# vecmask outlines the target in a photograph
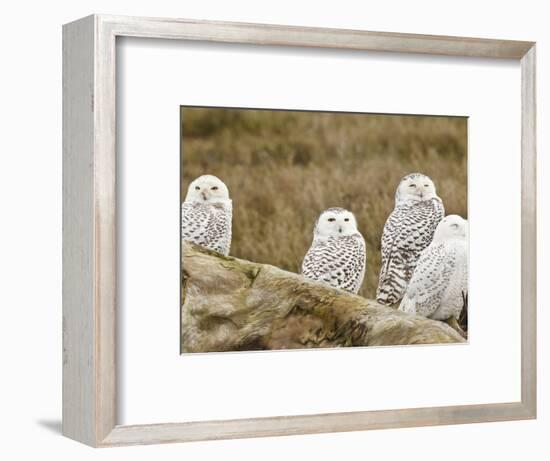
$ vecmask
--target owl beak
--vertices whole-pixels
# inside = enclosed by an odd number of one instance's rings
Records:
[[[208,200],[207,199],[206,195],[203,191],[201,194],[203,198],[204,201]]]
[[[342,233],[343,230],[341,226],[340,226],[338,230],[339,233]]]

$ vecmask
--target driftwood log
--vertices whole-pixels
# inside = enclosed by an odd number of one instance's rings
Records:
[[[359,346],[381,346],[464,342],[463,338],[454,330],[444,323],[402,313],[367,299],[318,283],[309,281],[297,274],[287,272],[273,266],[223,256],[183,241],[182,252],[182,271],[181,352],[205,352]]]

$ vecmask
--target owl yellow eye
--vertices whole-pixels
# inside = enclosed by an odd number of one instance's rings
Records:
[[[349,218],[345,218],[344,221],[347,222],[349,221]]]
[[[199,186],[195,186],[195,190],[200,190],[200,187]]]
[[[214,186],[210,188],[212,189],[210,190],[218,190],[218,186]]]
[[[429,187],[429,184],[424,184],[424,187]]]
[[[415,188],[416,186],[416,184],[409,184],[409,187],[411,187]]]
[[[329,223],[330,222],[334,222],[335,220],[335,218],[328,218]]]

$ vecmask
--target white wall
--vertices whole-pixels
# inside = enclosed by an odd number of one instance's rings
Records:
[[[550,78],[550,36],[544,2],[527,0],[508,6],[501,1],[472,1],[448,2],[416,0],[360,2],[341,0],[325,5],[321,2],[276,1],[262,2],[198,0],[194,2],[172,2],[164,0],[95,0],[44,2],[22,0],[3,4],[1,34],[2,65],[0,69],[0,106],[2,125],[0,132],[0,304],[3,316],[0,325],[0,340],[2,347],[0,408],[1,452],[14,451],[8,460],[34,456],[116,459],[121,456],[131,456],[135,459],[149,459],[154,456],[170,459],[232,458],[251,459],[309,458],[338,459],[351,456],[440,460],[478,459],[484,457],[501,461],[518,459],[543,460],[549,456],[550,406],[546,398],[549,340],[542,335],[550,327],[550,320],[543,308],[550,301],[548,284],[543,282],[550,277],[548,239],[549,211],[543,198],[550,195],[549,163],[541,148],[549,138],[545,113],[550,103],[545,84]],[[379,431],[102,450],[94,451],[59,436],[61,405],[61,24],[94,12],[116,14],[181,17],[437,34],[532,40],[538,41],[539,99],[539,278],[540,282],[539,345],[539,419],[535,421]]]

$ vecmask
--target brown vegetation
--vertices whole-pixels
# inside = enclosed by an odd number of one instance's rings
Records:
[[[182,199],[191,180],[202,174],[215,174],[227,184],[234,205],[231,255],[256,262],[271,264],[288,271],[299,273],[303,257],[311,243],[314,222],[321,211],[329,207],[340,206],[353,211],[357,218],[359,229],[366,239],[368,255],[367,272],[360,294],[373,299],[377,285],[380,260],[380,239],[385,220],[393,208],[395,189],[401,177],[415,170],[432,176],[448,214],[455,213],[467,218],[467,119],[458,117],[407,116],[229,109],[191,108],[182,107]]]

